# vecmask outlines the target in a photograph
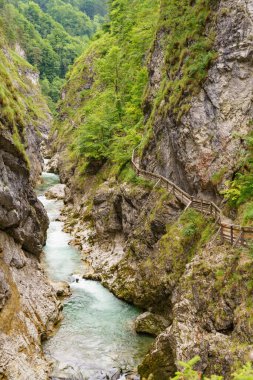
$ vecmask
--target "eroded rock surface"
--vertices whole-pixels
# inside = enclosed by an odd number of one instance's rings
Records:
[[[169,326],[169,322],[164,318],[161,316],[148,312],[146,312],[142,314],[135,320],[135,328],[136,332],[141,333],[145,333],[156,336],[160,334],[162,332]]]
[[[1,109],[0,126],[0,378],[7,380],[47,380],[49,376],[49,365],[43,357],[41,343],[53,330],[56,323],[60,320],[62,306],[56,297],[56,293],[49,283],[39,263],[43,247],[46,241],[46,233],[48,226],[48,219],[45,211],[34,190],[34,186],[40,176],[42,168],[42,157],[40,153],[40,143],[49,126],[51,119],[48,109],[40,94],[40,89],[38,83],[38,74],[22,59],[13,61],[9,48],[1,45],[0,52],[6,58],[5,67],[10,73],[10,78],[1,77],[1,85],[11,88],[14,94],[13,101],[22,103],[22,107],[17,106],[19,112],[23,111],[24,115],[18,114],[18,110],[13,111],[17,120],[13,121],[8,119]],[[35,115],[39,106],[39,116]]]
[[[216,193],[216,185],[220,189],[224,183],[237,170],[238,156],[243,149],[243,142],[237,134],[240,130],[240,136],[247,134],[250,128],[249,123],[253,116],[252,96],[253,76],[252,58],[253,54],[252,38],[253,30],[253,12],[252,1],[242,0],[219,1],[215,22],[216,36],[215,49],[218,53],[218,57],[208,73],[207,79],[198,95],[192,98],[190,111],[183,116],[180,122],[169,113],[162,116],[162,112],[157,112],[153,125],[154,137],[147,146],[142,161],[143,166],[151,171],[158,172],[166,177],[171,179],[186,190],[214,197]],[[164,52],[162,46],[163,34],[159,32],[150,64],[150,83],[148,103],[152,104],[152,98],[159,88],[161,77],[161,71],[165,69]],[[219,183],[212,183],[213,176],[220,177]]]
[[[42,271],[35,255],[23,251],[19,245],[6,233],[0,231],[0,247],[1,285],[0,289],[4,289],[4,303],[1,299],[0,322],[0,374],[5,375],[8,380],[26,380],[30,379],[45,380],[48,378],[48,366],[43,357],[41,349],[41,342],[49,335],[53,332],[55,324],[59,321],[62,304],[56,298],[55,293]]]

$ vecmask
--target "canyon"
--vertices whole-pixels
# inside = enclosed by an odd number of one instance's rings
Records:
[[[218,375],[230,380],[235,370],[249,360],[253,346],[252,335],[252,245],[232,245],[220,238],[219,228],[213,219],[190,207],[156,181],[136,175],[131,164],[132,153],[135,148],[139,168],[167,178],[194,197],[217,204],[226,219],[235,224],[252,227],[252,89],[253,73],[252,68],[253,2],[249,0],[184,0],[180,7],[176,0],[146,1],[138,4],[133,0],[110,1],[109,18],[69,69],[54,119],[41,92],[38,73],[26,60],[26,54],[20,45],[13,46],[7,39],[1,43],[0,53],[5,69],[0,66],[0,75],[3,85],[0,94],[0,330],[0,379],[21,380],[31,379],[42,380],[52,378],[51,367],[42,350],[42,343],[56,332],[62,317],[63,301],[50,281],[43,265],[43,254],[49,222],[46,212],[35,191],[43,169],[43,155],[47,160],[44,170],[59,175],[61,184],[49,190],[47,196],[64,201],[60,219],[64,225],[64,232],[71,235],[70,245],[78,251],[83,264],[79,268],[79,280],[99,282],[119,299],[142,310],[135,322],[136,332],[153,336],[154,341],[138,366],[138,376],[144,380],[169,380],[181,367],[180,363],[199,356],[195,369],[205,376]]]

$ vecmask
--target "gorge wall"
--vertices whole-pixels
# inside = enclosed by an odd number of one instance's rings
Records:
[[[60,114],[51,136],[54,156],[50,164],[52,170],[59,170],[62,181],[66,183],[65,229],[73,234],[73,244],[81,249],[87,267],[84,277],[98,279],[119,297],[148,311],[144,316],[141,329],[158,335],[154,345],[139,368],[143,379],[164,380],[173,375],[180,360],[188,360],[198,354],[201,359],[197,369],[206,374],[215,373],[230,379],[235,363],[246,361],[252,346],[252,257],[246,248],[234,248],[219,241],[215,224],[190,208],[184,213],[181,203],[159,187],[135,177],[129,162],[133,148],[141,142],[139,152],[141,167],[162,174],[193,194],[200,195],[218,202],[224,201],[220,192],[241,168],[241,162],[247,155],[245,137],[251,132],[252,108],[252,34],[253,2],[245,0],[179,2],[171,0],[159,2],[145,1],[135,9],[132,0],[111,2],[111,21],[90,45],[71,70],[59,110]],[[147,33],[147,39],[143,40],[143,33]],[[151,22],[146,14],[152,14]]]
[[[212,48],[215,52],[215,60],[211,65],[206,79],[201,86],[191,98],[187,99],[188,86],[180,85],[183,106],[187,105],[188,111],[178,119],[178,114],[171,105],[167,111],[163,112],[166,102],[171,103],[170,98],[173,94],[168,93],[161,102],[154,104],[154,100],[163,85],[164,71],[167,70],[168,80],[172,78],[179,83],[184,73],[184,62],[178,67],[175,75],[174,68],[169,66],[165,56],[163,46],[168,40],[169,31],[162,29],[157,34],[149,64],[149,82],[144,107],[150,113],[155,112],[152,118],[153,136],[145,148],[142,158],[142,163],[144,167],[170,178],[182,187],[196,194],[200,193],[214,197],[222,187],[226,179],[230,179],[238,169],[238,163],[244,155],[243,137],[248,134],[251,129],[249,123],[252,118],[252,25],[253,14],[251,1],[232,1],[213,2],[213,14],[209,14],[209,18],[204,34],[214,39]],[[193,85],[198,85],[193,79]]]
[[[42,356],[41,342],[52,330],[59,319],[61,306],[46,278],[40,264],[40,254],[45,243],[48,220],[45,210],[35,194],[34,186],[38,180],[42,170],[42,157],[40,151],[40,143],[47,132],[51,121],[51,117],[45,101],[41,96],[37,71],[29,65],[23,57],[24,53],[18,45],[10,47],[1,29],[0,54],[0,202],[0,379],[23,380],[30,379],[43,380],[48,379],[48,365]]]

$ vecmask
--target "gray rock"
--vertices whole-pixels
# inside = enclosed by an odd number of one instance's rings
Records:
[[[65,197],[65,191],[66,185],[64,184],[57,184],[49,189],[45,194],[48,199],[54,199],[63,200]]]
[[[173,115],[170,110],[162,116],[161,110],[165,108],[163,103],[158,108],[153,123],[153,138],[144,151],[141,165],[151,171],[157,172],[172,180],[186,190],[195,193],[201,193],[208,198],[218,197],[217,189],[223,188],[225,181],[231,178],[237,167],[238,158],[245,147],[240,137],[248,133],[250,129],[249,121],[252,120],[253,114],[252,96],[253,76],[252,58],[253,54],[252,37],[253,30],[252,25],[252,0],[220,0],[217,10],[215,49],[218,53],[218,57],[210,69],[207,78],[198,95],[193,96],[190,103],[190,109],[179,122]],[[150,81],[148,90],[149,96],[144,107],[150,110],[147,116],[151,115],[153,100],[162,82],[162,72],[170,69],[165,65],[163,43],[163,32],[159,30],[150,63]],[[212,185],[212,176],[224,170],[220,183]],[[240,136],[237,135],[240,130]]]
[[[59,154],[55,154],[52,158],[50,158],[44,166],[43,170],[46,172],[51,173],[58,174],[59,172],[58,168],[59,162]]]
[[[10,288],[8,284],[4,274],[2,270],[0,268],[0,311],[1,311],[6,303],[10,297],[11,295]]]
[[[0,180],[0,230],[6,230],[16,241],[22,245],[24,249],[35,254],[39,254],[42,250],[42,246],[45,244],[46,232],[48,225],[48,219],[45,210],[35,194],[32,186],[31,175],[34,181],[38,174],[35,173],[36,164],[39,166],[38,160],[34,160],[34,172],[29,173],[24,162],[21,161],[20,155],[12,141],[11,134],[6,130],[1,130],[0,135],[0,169],[1,173]],[[31,144],[36,143],[32,140]]]
[[[137,317],[135,321],[135,328],[136,332],[141,333],[146,333],[155,336],[157,336],[169,326],[169,321],[168,321],[163,317],[159,315],[150,312],[146,312]]]

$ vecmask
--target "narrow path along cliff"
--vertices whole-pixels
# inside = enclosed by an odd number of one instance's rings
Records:
[[[54,379],[87,379],[98,380],[107,379],[106,375],[114,379],[125,379],[124,373],[130,374],[136,372],[136,367],[141,361],[152,343],[153,339],[146,336],[138,336],[133,327],[133,320],[140,314],[137,309],[119,300],[97,282],[82,279],[83,264],[79,252],[68,244],[70,240],[70,235],[62,231],[63,223],[59,221],[60,211],[63,205],[62,201],[54,199],[47,199],[44,194],[53,185],[59,182],[58,175],[44,172],[42,185],[38,189],[40,199],[46,208],[50,221],[44,261],[45,269],[52,281],[56,282],[55,287],[60,286],[59,281],[69,281],[72,295],[65,300],[63,312],[64,319],[55,335],[44,344],[44,351],[48,359],[53,360],[53,368],[52,375]],[[133,376],[134,380],[139,377]]]
[[[0,380],[147,380],[192,379],[186,372],[181,375],[182,362],[192,362],[194,378],[240,380],[242,368],[248,379],[253,380],[253,365],[250,354],[253,350],[253,107],[252,91],[253,85],[253,0],[0,0]],[[49,160],[43,170],[43,155]]]

